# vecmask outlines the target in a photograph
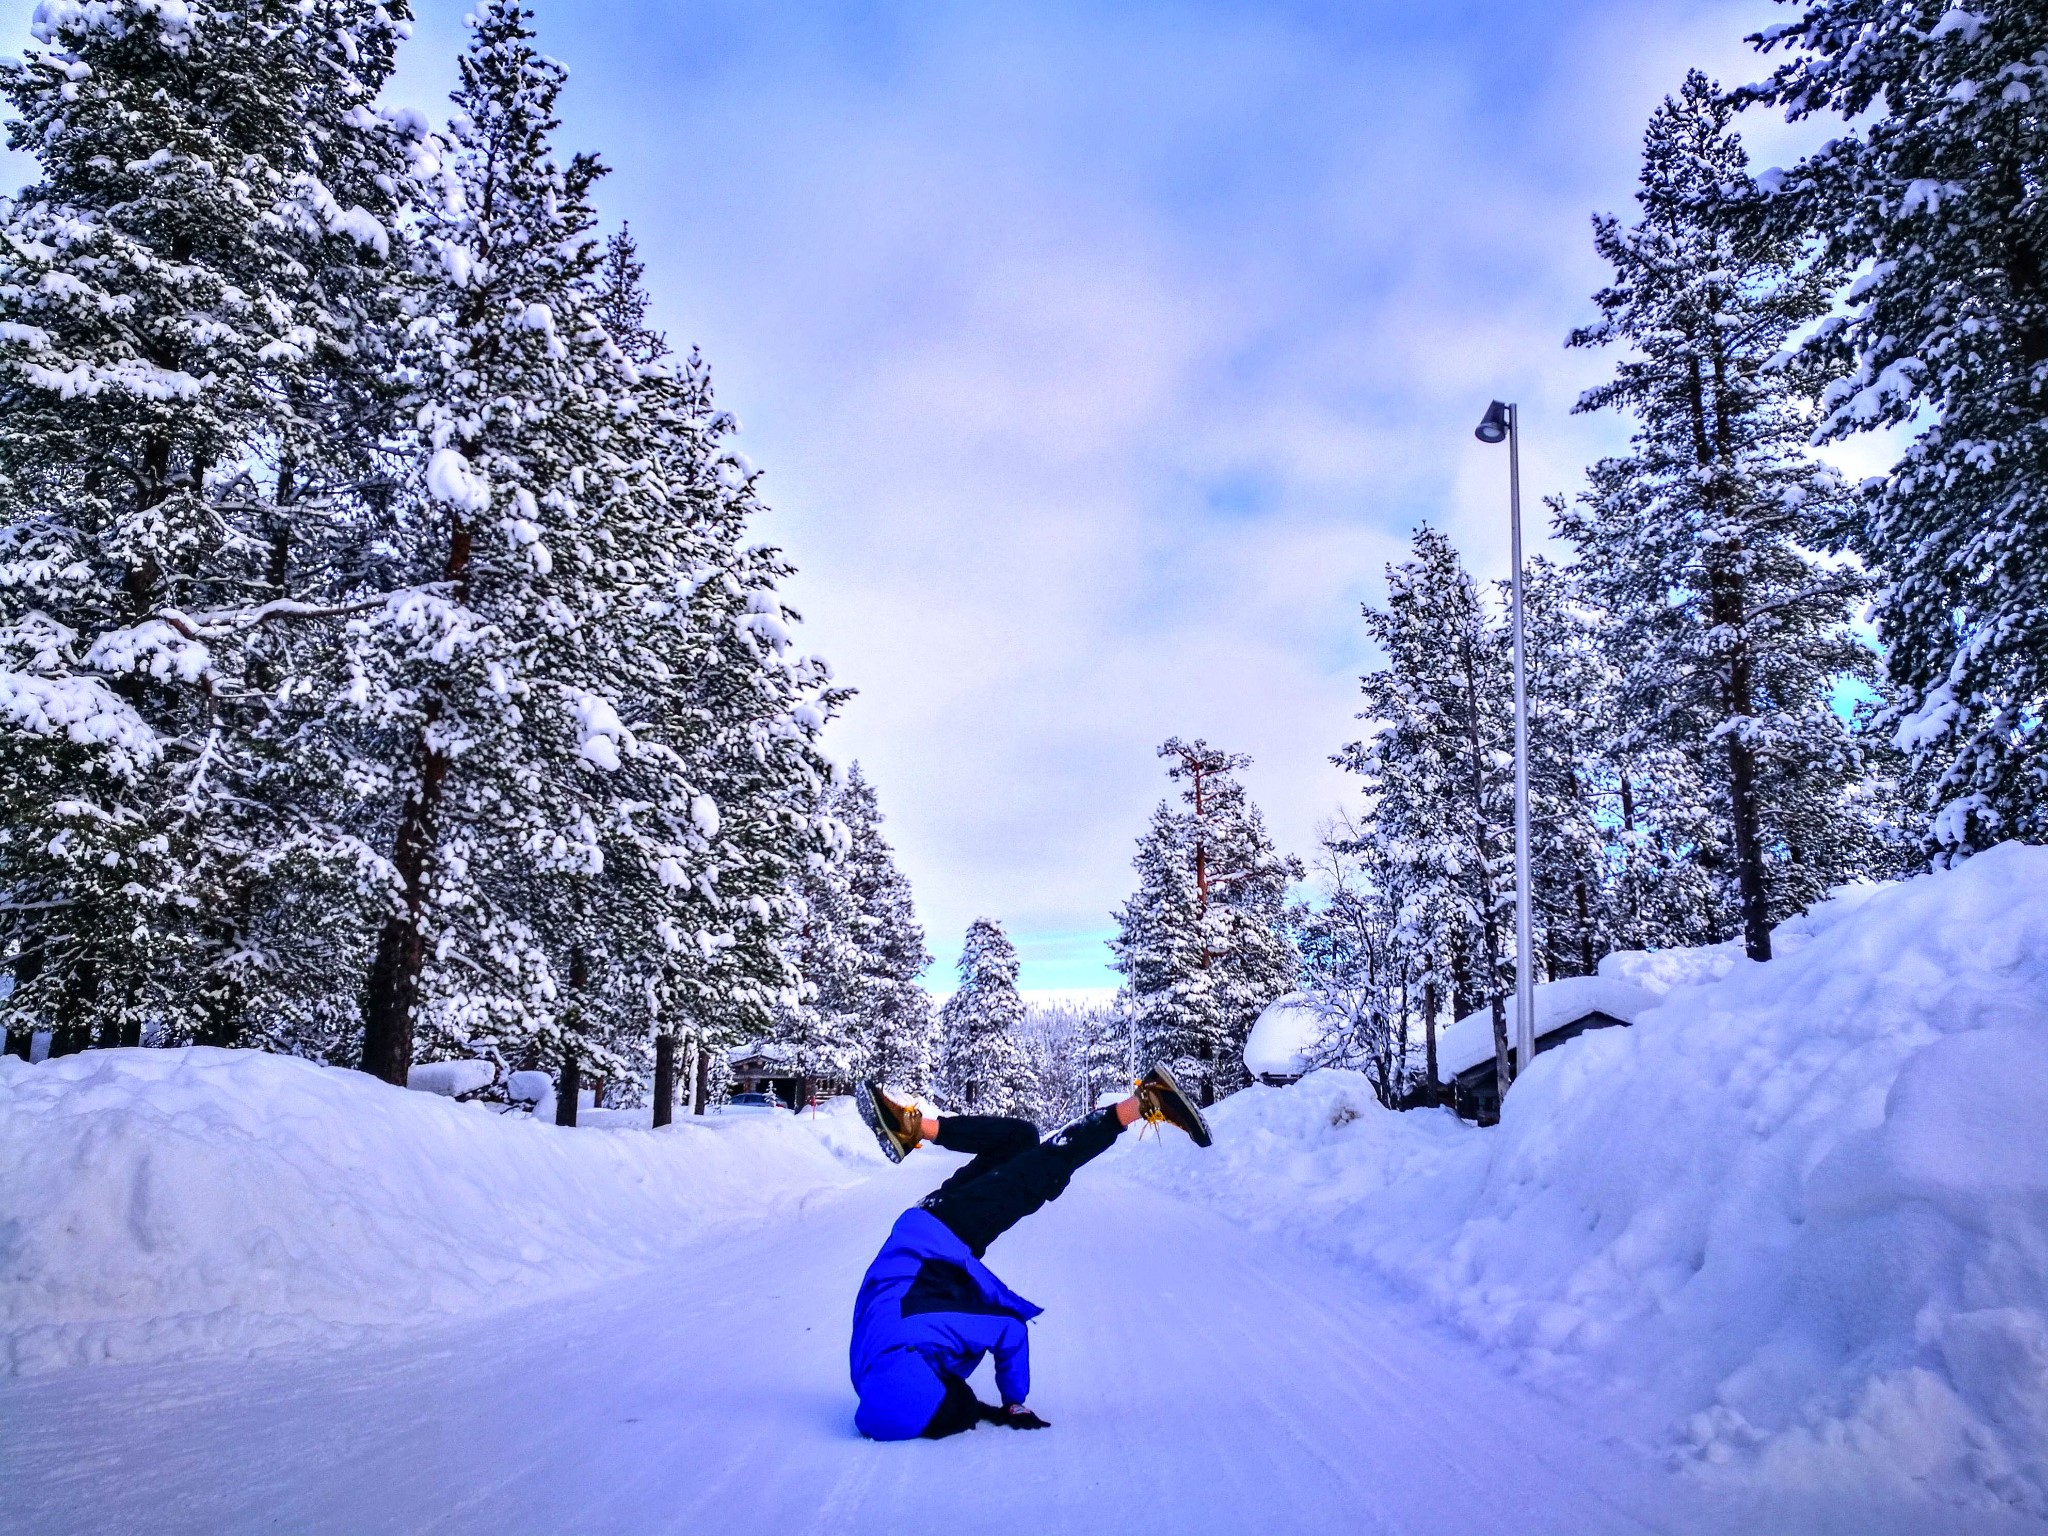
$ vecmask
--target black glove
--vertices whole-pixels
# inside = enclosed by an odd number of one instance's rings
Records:
[[[991,1410],[988,1420],[1015,1429],[1039,1429],[1050,1427],[1049,1422],[1040,1417],[1036,1413],[1021,1405],[1011,1405],[999,1410]]]

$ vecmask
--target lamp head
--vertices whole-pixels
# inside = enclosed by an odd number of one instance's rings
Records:
[[[1498,444],[1506,439],[1509,429],[1509,406],[1497,400],[1490,404],[1481,422],[1475,430],[1475,437],[1483,443]]]

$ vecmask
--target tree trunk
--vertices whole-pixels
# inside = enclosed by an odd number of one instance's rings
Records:
[[[419,983],[426,955],[422,927],[426,880],[438,834],[438,817],[450,760],[432,745],[440,713],[439,700],[429,700],[416,748],[418,787],[406,804],[395,842],[393,864],[402,886],[402,910],[386,919],[366,987],[363,1070],[402,1087],[411,1063]],[[468,526],[458,521],[452,530],[445,577],[455,585],[457,599],[467,599],[466,575],[472,540]]]
[[[700,1043],[696,1050],[694,1108],[692,1113],[701,1117],[707,1113],[709,1090],[708,1086],[710,1053],[708,1047]]]
[[[1581,974],[1590,976],[1596,973],[1596,960],[1593,954],[1594,940],[1589,905],[1587,884],[1582,874],[1575,882],[1575,889],[1580,945]]]
[[[402,1087],[411,1063],[415,1016],[426,948],[422,928],[427,868],[437,832],[438,812],[449,759],[428,745],[423,734],[419,747],[420,773],[418,789],[408,802],[400,826],[393,863],[402,887],[402,910],[386,918],[366,988],[363,1071]]]
[[[1751,960],[1768,961],[1772,954],[1764,883],[1754,754],[1735,730],[1727,734],[1730,781],[1730,811],[1746,952]],[[1747,721],[1751,707],[1750,660],[1742,634],[1747,620],[1745,583],[1739,567],[1731,565],[1745,552],[1739,538],[1725,552],[1731,563],[1710,576],[1710,614],[1717,628],[1738,636],[1729,654],[1723,712],[1728,721]],[[1718,329],[1711,334],[1714,414],[1710,434],[1695,361],[1693,400],[1696,450],[1702,469],[1733,462],[1725,339]]]
[[[1753,961],[1768,961],[1772,956],[1764,871],[1754,752],[1737,730],[1729,730],[1726,736],[1729,777],[1730,817],[1746,955]],[[1722,711],[1729,721],[1747,721],[1751,706],[1749,657],[1739,646],[1729,657]],[[1716,580],[1713,591],[1712,614],[1718,626],[1738,630],[1746,620],[1744,586],[1739,576]]]
[[[577,1124],[578,1102],[581,1090],[580,1061],[573,1043],[565,1047],[560,1083],[557,1095],[555,1121],[556,1126],[573,1127]]]
[[[1438,1003],[1436,982],[1433,978],[1425,983],[1423,999],[1423,1012],[1425,1032],[1426,1076],[1427,1102],[1433,1106],[1440,1102],[1438,1087],[1437,1017]]]
[[[1405,978],[1402,985],[1398,1035],[1398,1066],[1396,1082],[1396,1108],[1405,1099],[1407,1092],[1407,1073],[1410,1069],[1408,1056],[1409,1042],[1409,1002],[1408,985]]]
[[[1756,793],[1754,755],[1732,732],[1728,738],[1731,812],[1746,955],[1754,962],[1772,959],[1771,937],[1764,877]]]
[[[68,977],[63,996],[62,1012],[53,1024],[50,1056],[70,1054],[84,1049],[90,1043],[92,1018],[99,1010],[101,979],[96,955],[90,951],[80,958]]]
[[[652,1125],[658,1128],[672,1123],[675,1068],[675,1037],[665,1032],[655,1036],[655,1069],[653,1098]]]

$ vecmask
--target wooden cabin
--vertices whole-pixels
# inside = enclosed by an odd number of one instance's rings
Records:
[[[1654,994],[1618,977],[1596,976],[1563,978],[1533,987],[1537,1056],[1593,1030],[1628,1026],[1657,1002]],[[1488,1126],[1499,1121],[1501,1094],[1494,1043],[1491,1006],[1458,1019],[1441,1034],[1438,1044],[1438,1081],[1449,1088],[1452,1106],[1460,1116]],[[1512,1063],[1515,1001],[1511,994],[1504,1002]]]
[[[756,1041],[727,1053],[727,1068],[732,1081],[732,1092],[768,1093],[795,1110],[814,1100],[819,1101],[851,1092],[853,1084],[842,1078],[808,1075],[799,1070],[793,1048],[776,1042]]]

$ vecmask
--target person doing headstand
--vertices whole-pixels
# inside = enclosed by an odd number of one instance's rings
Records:
[[[858,1398],[855,1426],[871,1440],[941,1438],[989,1421],[1025,1429],[1048,1425],[1024,1406],[1030,1387],[1027,1322],[1043,1310],[1012,1291],[981,1262],[995,1238],[1063,1192],[1076,1169],[1106,1150],[1136,1120],[1174,1124],[1204,1148],[1212,1143],[1204,1118],[1162,1065],[1147,1072],[1129,1098],[1094,1111],[1043,1142],[1031,1122],[1013,1117],[963,1115],[927,1116],[915,1105],[896,1102],[872,1081],[861,1084],[854,1097],[887,1156],[897,1162],[923,1142],[971,1155],[973,1159],[898,1219],[863,1279],[855,1304],[849,1368]],[[1002,1408],[983,1404],[966,1380],[991,1352]]]

